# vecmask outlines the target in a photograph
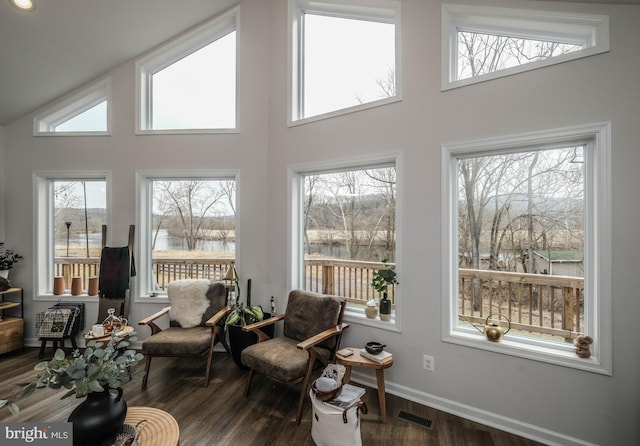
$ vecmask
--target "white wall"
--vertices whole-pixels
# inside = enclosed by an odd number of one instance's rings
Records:
[[[4,201],[5,191],[4,182],[6,166],[5,159],[5,127],[0,125],[0,241],[4,241],[5,210]]]
[[[239,169],[240,175],[238,202],[239,225],[238,261],[241,278],[253,277],[255,300],[266,305],[270,294],[284,298],[287,292],[287,169],[290,165],[387,153],[401,153],[403,207],[400,211],[399,275],[402,301],[401,332],[382,330],[351,322],[343,345],[360,345],[371,339],[383,339],[394,354],[395,365],[386,371],[387,391],[549,443],[617,445],[640,444],[640,389],[637,377],[640,364],[637,345],[640,308],[636,278],[640,276],[636,229],[640,216],[638,167],[640,163],[640,94],[639,7],[532,1],[491,1],[486,4],[610,14],[612,48],[609,53],[459,89],[440,93],[440,1],[402,0],[403,102],[292,128],[286,128],[286,0],[243,0],[241,13],[240,98],[240,135],[158,136],[134,136],[134,62],[113,69],[114,130],[110,138],[32,138],[30,115],[6,127],[6,218],[7,241],[27,255],[32,252],[33,225],[33,171],[106,170],[113,172],[111,229],[114,241],[125,240],[127,228],[135,219],[134,171],[158,169]],[[612,121],[613,163],[613,260],[614,369],[610,377],[444,343],[440,339],[441,290],[440,235],[440,144],[604,121]],[[27,291],[27,315],[51,304],[33,301],[32,259],[27,259],[11,274]],[[134,321],[156,309],[150,304],[135,304],[131,312]],[[435,356],[435,373],[424,372],[420,361],[424,353]],[[33,321],[27,321],[27,338],[34,339]],[[372,375],[358,374],[358,378],[372,382]]]

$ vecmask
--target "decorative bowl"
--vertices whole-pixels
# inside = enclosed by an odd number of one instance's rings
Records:
[[[386,345],[382,344],[378,342],[367,342],[365,346],[366,351],[371,354],[376,355],[380,354],[383,350]]]

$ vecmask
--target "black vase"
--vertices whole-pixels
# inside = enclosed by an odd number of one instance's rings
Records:
[[[109,389],[102,392],[94,392],[88,394],[85,401],[78,405],[70,415],[68,419],[73,425],[73,446],[91,446],[107,444],[112,444],[123,425],[127,414],[127,406],[123,397],[123,392],[121,388]],[[117,394],[110,392],[116,390]]]
[[[391,310],[391,301],[388,297],[387,292],[384,292],[382,297],[380,300],[380,309],[379,311],[381,320],[386,320],[386,321],[390,320]]]
[[[241,363],[241,356],[242,350],[247,347],[256,343],[257,343],[257,335],[252,332],[245,332],[242,330],[242,326],[228,326],[229,340],[229,346],[231,350],[232,358],[238,367],[245,370],[249,369]],[[274,334],[275,325],[273,324],[261,329],[265,334],[272,338]],[[264,319],[268,319],[272,315],[268,313],[264,313]]]

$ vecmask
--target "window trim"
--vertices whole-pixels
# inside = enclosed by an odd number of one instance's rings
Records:
[[[152,283],[153,258],[150,254],[151,250],[149,233],[152,233],[152,225],[148,210],[152,205],[153,199],[150,186],[153,181],[166,180],[180,180],[191,179],[214,180],[232,179],[236,181],[236,226],[235,230],[236,240],[235,262],[239,265],[239,248],[240,232],[238,212],[240,198],[240,170],[175,170],[167,171],[154,170],[150,171],[136,171],[135,176],[136,200],[136,223],[139,235],[135,238],[138,255],[138,259],[136,287],[137,291],[134,302],[159,303],[168,303],[167,293],[151,297],[149,287]]]
[[[111,171],[72,171],[58,172],[41,171],[34,172],[32,177],[35,209],[33,225],[35,229],[34,248],[34,269],[33,288],[35,292],[34,300],[60,300],[60,296],[52,295],[54,272],[54,256],[53,215],[54,204],[51,198],[51,181],[60,180],[64,181],[103,180],[106,184],[106,225],[111,226]],[[75,297],[84,302],[97,302],[97,297],[82,295]]]
[[[288,11],[288,38],[287,103],[287,126],[292,127],[381,106],[402,100],[401,45],[401,2],[396,0],[387,1],[373,0],[350,0],[348,4],[337,3],[321,0],[289,0]],[[302,60],[304,59],[303,49],[301,43],[303,39],[303,22],[302,18],[305,13],[318,14],[355,19],[384,20],[395,25],[395,56],[396,96],[385,98],[309,117],[302,117],[303,86]]]
[[[462,5],[443,4],[441,10],[441,91],[447,90],[490,80],[582,58],[609,51],[609,17],[605,15],[547,11]],[[501,32],[525,38],[561,38],[575,42],[585,43],[587,47],[581,50],[469,78],[457,79],[457,32],[461,30],[493,34]]]
[[[33,121],[33,136],[111,136],[111,111],[112,95],[111,78],[107,77],[91,84],[53,104],[34,116]],[[106,100],[106,131],[100,131],[92,130],[90,131],[55,131],[56,127],[88,110]]]
[[[442,195],[442,282],[443,286],[441,339],[446,342],[611,376],[612,372],[612,242],[612,217],[611,122],[605,122],[460,143],[442,144],[441,152],[443,186]],[[474,329],[457,326],[457,218],[456,157],[472,153],[498,153],[504,150],[516,150],[528,147],[567,143],[584,140],[591,141],[591,150],[587,150],[588,162],[585,176],[585,294],[589,299],[585,299],[585,325],[590,327],[589,335],[593,337],[592,357],[587,359],[577,358],[571,345],[563,346],[556,343],[529,340],[524,342],[514,335],[509,336],[499,343],[489,342]]]
[[[402,269],[402,239],[403,179],[403,153],[393,153],[391,154],[353,158],[342,160],[329,160],[321,162],[292,165],[287,166],[287,208],[288,216],[287,223],[289,236],[287,240],[287,279],[288,289],[299,289],[303,287],[303,273],[300,267],[304,261],[304,234],[302,233],[303,223],[304,196],[301,192],[304,186],[304,176],[315,173],[325,173],[372,167],[380,167],[394,165],[396,172],[396,260],[395,264],[399,282],[403,282],[400,276]],[[384,321],[366,318],[363,309],[356,309],[347,305],[345,312],[345,321],[370,326],[396,332],[402,332],[402,317],[403,295],[401,285],[396,285],[396,305],[395,312],[390,321]]]
[[[239,133],[238,115],[238,98],[239,64],[238,49],[240,45],[240,7],[236,6],[196,27],[136,60],[135,65],[136,80],[135,89],[136,100],[135,129],[135,135],[164,134],[199,134],[222,133]],[[235,124],[234,128],[176,129],[152,129],[151,111],[152,105],[151,78],[154,74],[234,31],[236,32],[236,97]]]

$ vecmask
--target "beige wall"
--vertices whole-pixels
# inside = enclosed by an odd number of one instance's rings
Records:
[[[446,92],[440,92],[440,1],[402,0],[403,101],[382,107],[291,128],[286,125],[287,0],[246,0],[241,2],[239,134],[152,136],[134,136],[134,61],[112,70],[114,126],[112,137],[63,138],[31,137],[31,115],[6,126],[6,178],[5,227],[13,246],[28,254],[33,251],[33,171],[111,170],[111,226],[114,241],[125,240],[128,225],[136,221],[135,174],[137,170],[237,169],[239,173],[238,207],[239,223],[238,261],[241,278],[253,278],[254,300],[267,306],[268,295],[280,296],[282,302],[287,293],[288,231],[287,171],[290,166],[326,160],[335,161],[379,154],[400,154],[401,190],[399,266],[402,304],[401,331],[382,330],[352,322],[343,344],[360,345],[369,339],[385,340],[396,361],[386,373],[389,392],[553,444],[640,444],[640,399],[637,319],[640,311],[636,279],[640,273],[636,225],[640,218],[638,167],[640,163],[640,90],[637,79],[640,68],[640,7],[533,1],[492,1],[485,4],[610,14],[612,50],[608,53]],[[440,340],[441,289],[440,234],[441,185],[440,144],[600,122],[612,121],[613,165],[613,303],[614,369],[611,377],[445,343]],[[26,290],[28,316],[51,304],[34,300],[31,259],[27,259],[11,274]],[[135,303],[130,317],[134,321],[156,309],[153,304]],[[422,369],[422,354],[434,355],[436,372],[430,374]],[[26,321],[28,342],[35,343],[33,320]],[[365,374],[357,378],[370,381],[373,376]]]

